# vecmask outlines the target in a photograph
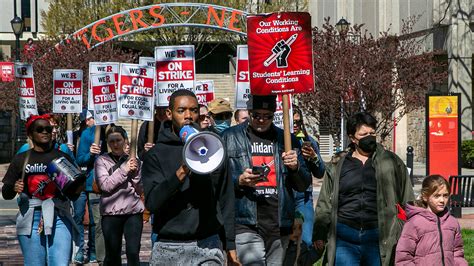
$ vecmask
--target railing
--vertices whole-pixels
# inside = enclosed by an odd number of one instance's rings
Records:
[[[449,203],[451,213],[454,217],[458,218],[462,218],[462,207],[474,207],[474,176],[450,176],[449,181],[451,187],[451,191],[450,204]]]

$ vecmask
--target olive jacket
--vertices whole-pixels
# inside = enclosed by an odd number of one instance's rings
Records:
[[[405,214],[403,210],[400,206],[404,206],[407,202],[414,200],[414,193],[408,173],[407,168],[404,163],[397,155],[392,152],[385,150],[382,145],[378,144],[376,150],[372,156],[372,161],[377,181],[377,205],[378,221],[380,254],[382,265],[393,265],[394,261],[396,245],[402,231],[404,223],[403,217]],[[328,166],[326,172],[316,208],[315,215],[315,221],[313,231],[313,241],[322,240],[326,241],[326,256],[325,261],[327,265],[334,265],[336,250],[336,228],[338,213],[338,203],[340,172],[345,159],[343,157],[336,165]]]

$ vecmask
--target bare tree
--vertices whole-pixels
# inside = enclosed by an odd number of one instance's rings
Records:
[[[402,31],[400,36],[390,35],[389,30],[382,32],[380,38],[375,38],[366,32],[362,32],[363,25],[355,25],[346,32],[338,33],[327,17],[322,28],[314,27],[313,32],[314,66],[315,72],[315,85],[316,89],[313,93],[296,95],[300,105],[311,116],[315,117],[321,125],[327,127],[335,142],[339,144],[341,132],[341,117],[346,118],[359,111],[368,111],[378,117],[378,133],[382,140],[386,139],[393,129],[394,121],[398,121],[407,113],[423,107],[425,94],[433,84],[440,83],[447,78],[447,71],[436,71],[443,63],[435,61],[435,52],[423,52],[423,46],[414,38],[401,38],[411,32],[413,24],[417,21],[417,17],[411,17],[404,22]],[[396,111],[400,114],[397,118],[393,116]]]

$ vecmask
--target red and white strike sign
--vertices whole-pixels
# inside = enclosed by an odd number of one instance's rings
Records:
[[[152,57],[139,57],[139,65],[149,66],[151,67],[155,67],[155,59]]]
[[[248,53],[248,49],[247,45],[238,45],[237,50],[236,83],[235,105],[237,109],[247,109],[247,103],[249,99],[250,92],[249,71]]]
[[[201,81],[196,81],[196,85],[194,91],[195,94],[198,100],[198,103],[203,105],[207,105],[210,101],[214,100],[215,96],[214,87],[214,81],[212,80],[203,80]]]
[[[82,94],[83,72],[82,70],[64,69],[54,69],[53,72],[53,113],[80,113],[82,110]]]
[[[303,93],[314,91],[312,49],[311,20],[309,13],[301,12],[283,12],[270,14],[249,16],[247,19],[248,44],[250,79],[251,94],[262,95],[274,94]]]
[[[118,103],[119,117],[124,118],[138,119],[150,121],[153,121],[154,113],[154,82],[155,68],[148,66],[122,63],[120,66],[119,93]]]
[[[173,92],[179,89],[187,89],[192,91],[194,89],[195,73],[195,64],[194,45],[184,45],[182,46],[167,46],[155,47],[156,72],[157,92],[157,99],[156,106],[168,106],[169,98]]]
[[[19,79],[19,100],[20,118],[25,121],[31,115],[38,115],[37,106],[36,95],[34,81],[33,68],[31,64],[17,63],[15,65],[15,77]]]
[[[99,74],[110,73],[114,74],[114,79],[116,83],[115,85],[116,87],[118,86],[118,82],[119,68],[120,63],[116,62],[90,62],[89,65],[89,80],[91,80],[90,76],[93,74]],[[91,85],[90,87],[89,85],[88,98],[88,107],[89,111],[94,109],[93,104],[93,100],[91,90]],[[90,85],[90,81],[89,84]]]
[[[13,82],[14,80],[14,63],[10,62],[0,62],[0,77],[1,77],[0,81],[3,82]]]
[[[94,74],[90,76],[93,99],[94,113],[94,117],[96,125],[104,125],[112,123],[117,121],[118,119],[116,95],[115,74]]]

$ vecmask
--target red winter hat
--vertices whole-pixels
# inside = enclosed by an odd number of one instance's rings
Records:
[[[48,120],[52,117],[51,116],[50,114],[45,114],[43,115],[29,115],[31,116],[27,119],[26,126],[26,131],[29,132],[29,129],[32,124],[37,120],[40,119]]]

